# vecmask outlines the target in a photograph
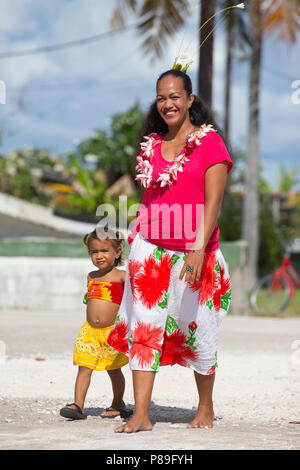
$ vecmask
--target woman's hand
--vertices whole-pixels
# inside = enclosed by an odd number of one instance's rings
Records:
[[[180,274],[179,279],[181,280],[185,277],[185,282],[189,282],[193,283],[195,280],[199,280],[201,275],[202,267],[204,259],[204,254],[200,254],[200,255],[194,252],[190,251],[187,256],[185,260],[185,262]],[[192,269],[192,272],[186,270],[186,269],[189,265]]]

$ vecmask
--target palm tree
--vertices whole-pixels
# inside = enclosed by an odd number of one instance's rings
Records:
[[[205,47],[201,47],[199,53],[198,89],[198,93],[206,103],[206,104],[210,109],[212,106],[212,93],[213,71],[213,51],[214,37],[212,33],[205,43]],[[205,22],[215,14],[216,0],[201,0],[200,17],[200,24]],[[209,29],[208,32],[206,27],[200,30],[200,43],[201,45],[208,33],[214,26],[214,18],[207,25]]]
[[[272,32],[276,30],[280,32],[281,38],[289,41],[293,44],[296,40],[296,32],[300,26],[300,0],[250,0],[249,5],[250,27],[251,55],[250,64],[249,107],[249,117],[246,182],[245,183],[246,188],[244,200],[242,237],[247,241],[249,253],[248,270],[248,278],[249,288],[253,285],[256,280],[257,274],[257,265],[259,242],[258,231],[259,209],[258,178],[259,134],[260,112],[259,103],[260,68],[261,64],[261,57],[263,34]]]
[[[243,50],[250,45],[248,30],[245,19],[246,18],[245,13],[238,9],[229,9],[225,17],[226,27],[226,42],[225,75],[225,85],[224,108],[224,136],[226,141],[229,142],[230,126],[230,112],[231,90],[231,82],[233,55],[234,47]],[[220,0],[220,8],[223,9],[232,5],[232,0]]]
[[[186,21],[191,13],[191,2],[184,0],[145,0],[141,3],[136,0],[118,0],[117,5],[113,13],[111,21],[112,28],[120,27],[124,26],[126,10],[132,11],[138,19],[137,29],[143,38],[142,47],[146,54],[153,58],[162,56],[163,50],[169,38],[173,36]],[[198,90],[210,108],[211,107],[212,95],[212,75],[213,53],[213,35],[212,33],[206,42],[205,47],[200,49],[200,61],[201,65],[198,76]],[[200,20],[202,23],[214,14],[216,0],[199,0],[201,16]],[[208,24],[209,29],[205,28],[201,31],[200,39],[201,43],[204,38],[213,27],[213,19]]]

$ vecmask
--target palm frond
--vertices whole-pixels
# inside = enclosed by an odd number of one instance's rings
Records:
[[[138,23],[137,30],[143,39],[142,46],[143,50],[153,58],[162,56],[164,48],[169,38],[173,36],[186,21],[187,16],[190,14],[191,8],[190,2],[183,0],[145,0],[141,3],[136,0],[119,0],[113,14],[111,21],[111,26],[115,28],[124,26],[126,11],[130,9],[138,19]]]
[[[130,10],[135,11],[137,8],[137,0],[118,0],[117,4],[113,12],[110,22],[110,26],[112,31],[113,31],[120,28],[124,26],[125,22],[125,18],[126,10]]]
[[[263,25],[265,33],[272,33],[276,30],[278,31],[281,38],[294,43],[297,39],[296,34],[300,27],[300,0],[273,0],[267,3],[266,7],[263,11]]]

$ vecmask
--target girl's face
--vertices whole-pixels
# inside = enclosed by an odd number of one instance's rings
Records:
[[[168,126],[177,126],[183,123],[187,119],[189,119],[189,108],[191,107],[194,100],[194,94],[188,95],[184,87],[183,80],[179,77],[175,77],[171,75],[167,75],[158,82],[157,87],[157,97],[156,99],[158,112]]]
[[[115,265],[115,260],[119,258],[121,254],[121,247],[116,248],[110,240],[91,239],[89,243],[89,254],[91,258],[92,262],[99,270],[103,270],[112,269]]]

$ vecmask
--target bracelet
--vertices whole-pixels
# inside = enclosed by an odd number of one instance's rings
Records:
[[[202,252],[198,250],[191,250],[189,251],[196,253],[199,257],[201,255],[205,255],[205,252]]]

